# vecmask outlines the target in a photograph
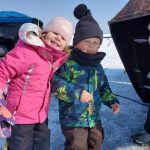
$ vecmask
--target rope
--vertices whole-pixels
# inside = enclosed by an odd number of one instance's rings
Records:
[[[144,106],[148,107],[150,105],[148,104],[142,103],[135,100],[121,95],[115,94],[116,96],[124,98],[131,101]]]

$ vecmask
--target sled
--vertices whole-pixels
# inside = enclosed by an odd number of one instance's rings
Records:
[[[118,52],[125,68],[130,79],[137,93],[142,100],[143,102],[148,103],[150,102],[150,79],[148,75],[149,73],[150,75],[150,45],[149,41],[150,31],[148,30],[148,26],[150,22],[150,0],[130,0],[126,5],[112,20],[108,22],[110,29],[111,34]]]

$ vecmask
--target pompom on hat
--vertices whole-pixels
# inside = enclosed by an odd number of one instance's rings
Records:
[[[69,44],[72,38],[73,33],[72,29],[72,25],[70,21],[69,21],[63,17],[56,17],[52,19],[42,31],[42,33],[47,32],[54,32],[61,35],[66,41],[68,45]]]
[[[75,32],[73,40],[73,45],[75,45],[81,41],[88,38],[96,37],[100,39],[100,40],[102,44],[103,36],[103,32],[102,30],[96,21],[92,16],[92,15],[90,11],[85,4],[80,4],[74,9],[74,13],[73,11],[75,17],[79,20],[76,26],[75,31]]]

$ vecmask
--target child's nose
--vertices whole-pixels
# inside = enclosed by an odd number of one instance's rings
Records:
[[[93,48],[94,47],[94,43],[91,42],[89,45],[89,47]]]
[[[57,35],[56,38],[56,39],[61,40],[61,35]]]

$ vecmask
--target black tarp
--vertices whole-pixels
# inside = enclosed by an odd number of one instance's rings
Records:
[[[148,40],[150,35],[150,31],[148,30],[148,26],[150,22],[150,0],[130,0],[124,8],[110,21],[109,22],[110,31],[118,52],[126,70],[131,81],[135,89],[142,100],[142,101],[147,103],[150,102],[150,80],[147,76],[150,71],[150,46]]]

